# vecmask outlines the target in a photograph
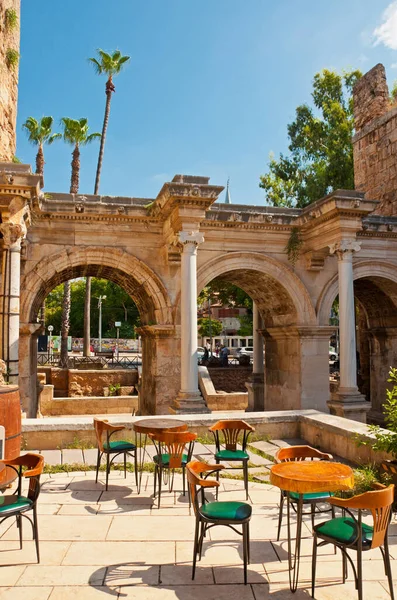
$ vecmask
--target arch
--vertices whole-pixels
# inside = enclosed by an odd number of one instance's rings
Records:
[[[397,285],[397,265],[390,263],[365,260],[353,264],[353,281],[365,278],[370,278],[374,284],[376,283],[378,290],[382,290],[384,296],[395,297],[397,306],[397,292],[390,289],[386,290],[385,285],[381,280],[389,280]],[[319,325],[329,325],[329,317],[333,303],[338,293],[338,274],[335,274],[329,281],[324,288],[318,300],[316,309],[318,322]],[[364,288],[361,292],[365,293]],[[370,292],[368,289],[367,297]]]
[[[214,278],[221,277],[238,286],[249,294],[257,304],[260,311],[265,318],[267,326],[298,324],[303,325],[314,324],[316,320],[316,313],[308,291],[302,282],[291,268],[264,254],[245,252],[229,252],[213,259],[198,269],[198,291],[200,291]]]
[[[58,285],[69,279],[86,276],[101,277],[112,281],[124,289],[134,300],[140,313],[142,324],[172,324],[171,304],[167,290],[161,280],[149,267],[136,257],[120,249],[112,247],[69,247],[54,256],[44,258],[35,265],[24,277],[21,283],[21,322],[27,323],[36,321],[38,310],[49,292]]]

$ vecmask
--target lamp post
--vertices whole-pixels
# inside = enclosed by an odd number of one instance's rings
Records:
[[[101,352],[102,348],[102,302],[105,298],[106,300],[106,295],[101,296],[101,294],[98,299],[99,317],[98,337],[99,339],[99,352]]]
[[[52,343],[52,334],[54,327],[51,325],[48,326],[49,336],[49,357],[51,361],[51,359],[53,354]]]

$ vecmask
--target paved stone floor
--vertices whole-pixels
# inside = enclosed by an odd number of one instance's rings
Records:
[[[120,472],[115,471],[111,473],[109,492],[104,491],[103,479],[96,485],[94,472],[45,475],[38,507],[41,556],[41,565],[36,565],[34,548],[27,522],[24,526],[24,548],[19,550],[17,528],[11,519],[0,527],[0,600],[27,600],[115,599],[138,600],[176,599],[183,600],[254,600],[294,598],[298,600],[310,597],[311,540],[310,523],[305,520],[299,590],[294,596],[289,592],[285,526],[282,531],[282,541],[276,542],[279,490],[265,484],[250,483],[250,501],[254,507],[251,525],[251,564],[249,568],[249,585],[243,586],[242,549],[238,536],[223,526],[210,530],[194,583],[191,579],[194,517],[189,510],[187,499],[181,493],[181,476],[176,476],[174,492],[163,494],[160,510],[153,506],[153,475],[144,473],[142,494],[136,495],[133,474],[127,474],[126,480]],[[343,598],[349,600],[357,597],[351,578],[344,586],[341,582],[341,559],[329,549],[322,548],[319,555],[316,598],[320,600]],[[364,567],[364,597],[372,600],[389,598],[380,550],[366,553]],[[241,481],[222,479],[219,500],[245,500]],[[391,527],[391,550],[394,581],[397,589],[397,519]]]

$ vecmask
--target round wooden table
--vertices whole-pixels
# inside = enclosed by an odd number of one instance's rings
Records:
[[[137,492],[140,493],[143,468],[146,451],[147,437],[149,433],[179,432],[187,430],[187,424],[180,420],[167,418],[147,418],[134,422],[133,427],[135,434],[135,439],[137,458],[137,468],[139,469],[139,473],[137,487]]]
[[[354,475],[352,469],[348,466],[337,462],[321,461],[293,461],[276,464],[272,466],[270,472],[270,482],[287,493],[288,556],[289,562],[289,576],[291,592],[295,593],[298,583],[303,509],[303,495],[309,493],[333,492],[351,489],[354,485]],[[299,494],[297,505],[297,526],[295,544],[295,552],[292,554],[290,523],[290,491]]]

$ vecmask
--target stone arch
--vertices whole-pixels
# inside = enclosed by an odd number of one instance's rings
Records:
[[[376,286],[386,301],[386,297],[388,297],[387,303],[391,301],[397,306],[397,287],[393,289],[397,283],[397,266],[391,263],[371,261],[361,261],[353,264],[353,281],[366,278],[371,282],[372,286]],[[324,288],[318,300],[316,309],[318,325],[329,325],[329,317],[333,303],[338,293],[338,274],[335,274],[329,281]],[[388,286],[387,281],[392,282]],[[361,295],[365,293],[364,288]],[[395,298],[395,302],[391,299]]]
[[[238,286],[249,294],[256,303],[268,326],[286,326],[294,324],[305,325],[311,325],[316,323],[316,316],[314,307],[307,289],[291,268],[264,254],[245,252],[234,252],[224,254],[213,259],[198,269],[198,291],[200,291],[214,278],[221,277]]]
[[[67,280],[78,277],[87,276],[101,277],[108,279],[121,286],[133,299],[137,305],[143,325],[164,324],[172,324],[171,304],[167,290],[158,276],[144,263],[136,257],[120,249],[109,247],[83,247],[81,248],[66,248],[61,252],[55,255],[41,260],[24,277],[21,284],[21,321],[26,323],[36,321],[38,310],[47,295],[54,287]]]

